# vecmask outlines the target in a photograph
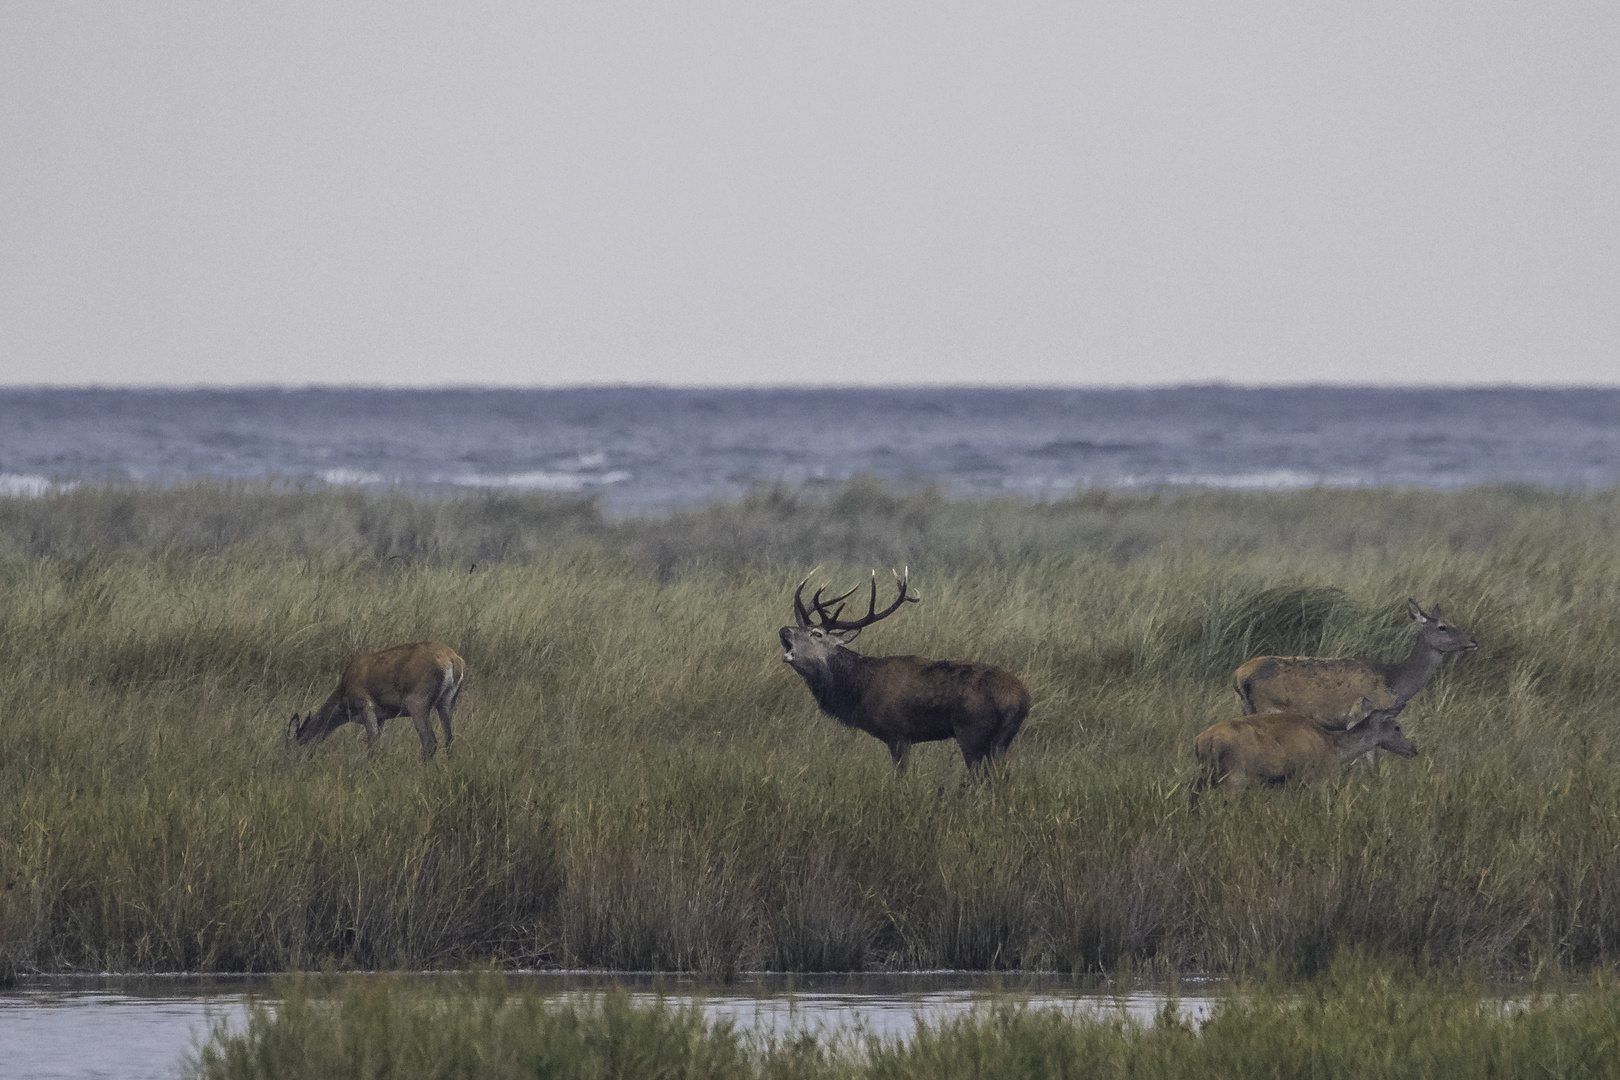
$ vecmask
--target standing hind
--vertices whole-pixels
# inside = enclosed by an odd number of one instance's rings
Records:
[[[1465,629],[1445,622],[1438,604],[1428,613],[1409,598],[1409,612],[1419,630],[1408,657],[1395,663],[1338,657],[1293,657],[1263,656],[1249,660],[1234,672],[1233,685],[1243,714],[1300,713],[1327,725],[1343,728],[1356,722],[1358,704],[1366,697],[1376,709],[1392,709],[1406,704],[1426,685],[1447,653],[1476,650],[1478,641]]]

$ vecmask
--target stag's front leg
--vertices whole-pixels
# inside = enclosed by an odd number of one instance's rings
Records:
[[[897,772],[904,772],[907,767],[911,745],[911,741],[903,738],[893,740],[888,744]]]
[[[369,699],[364,702],[362,712],[362,722],[366,732],[368,752],[374,752],[381,734],[381,726],[377,717],[374,703]]]

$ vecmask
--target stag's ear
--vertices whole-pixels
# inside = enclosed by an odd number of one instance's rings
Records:
[[[1425,623],[1429,620],[1429,616],[1424,613],[1421,607],[1414,599],[1409,597],[1408,602],[1409,612],[1414,620],[1420,623]]]
[[[835,639],[842,645],[847,645],[854,641],[860,634],[862,628],[854,628],[856,629],[844,630],[828,631],[828,636]]]

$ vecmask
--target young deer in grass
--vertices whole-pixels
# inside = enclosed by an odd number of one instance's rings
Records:
[[[1249,660],[1234,672],[1233,684],[1244,714],[1291,712],[1303,714],[1332,727],[1345,728],[1357,722],[1357,704],[1366,697],[1379,711],[1404,706],[1433,677],[1446,653],[1477,650],[1477,641],[1467,630],[1444,622],[1438,603],[1427,613],[1414,600],[1408,599],[1409,612],[1419,629],[1409,656],[1395,663],[1346,658],[1290,657],[1264,656]]]
[[[842,603],[859,588],[823,601],[824,586],[815,592],[807,609],[801,596],[809,577],[799,584],[793,599],[795,625],[779,629],[784,661],[803,677],[822,712],[846,725],[867,732],[887,744],[898,770],[904,770],[913,743],[955,739],[970,771],[1003,752],[1017,734],[1029,710],[1030,697],[1022,682],[998,667],[982,663],[938,661],[911,656],[867,657],[847,648],[862,629],[896,612],[905,603],[919,601],[909,594],[909,576],[895,575],[899,591],[894,602],[881,612],[876,609],[877,587],[873,572],[868,612],[857,620],[841,620]]]
[[[1417,753],[1417,746],[1403,734],[1396,719],[1405,706],[1377,710],[1366,696],[1357,707],[1354,726],[1347,730],[1330,728],[1307,716],[1296,713],[1266,713],[1224,720],[1202,731],[1195,740],[1195,750],[1200,772],[1190,791],[1194,806],[1202,792],[1215,785],[1232,793],[1253,784],[1277,786],[1294,780],[1322,787],[1341,766],[1381,748],[1408,759]]]
[[[364,725],[369,748],[374,749],[384,721],[404,715],[411,716],[420,740],[424,760],[433,757],[438,747],[430,716],[436,709],[443,727],[446,750],[453,740],[452,716],[464,673],[464,660],[443,643],[424,641],[357,656],[348,663],[337,688],[316,711],[310,713],[301,721],[296,712],[291,719],[287,736],[301,746],[320,742],[340,726],[351,721]]]

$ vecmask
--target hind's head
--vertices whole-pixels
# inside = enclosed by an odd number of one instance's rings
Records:
[[[1472,651],[1478,648],[1478,642],[1469,631],[1462,627],[1447,622],[1443,617],[1440,605],[1436,604],[1426,613],[1414,599],[1408,598],[1409,614],[1418,625],[1420,637],[1429,648],[1441,653]]]
[[[1404,734],[1396,720],[1406,707],[1405,703],[1389,709],[1373,709],[1370,699],[1363,697],[1361,705],[1363,718],[1358,726],[1364,728],[1371,735],[1376,737],[1378,747],[1405,758],[1411,758],[1418,753],[1418,746]]]

